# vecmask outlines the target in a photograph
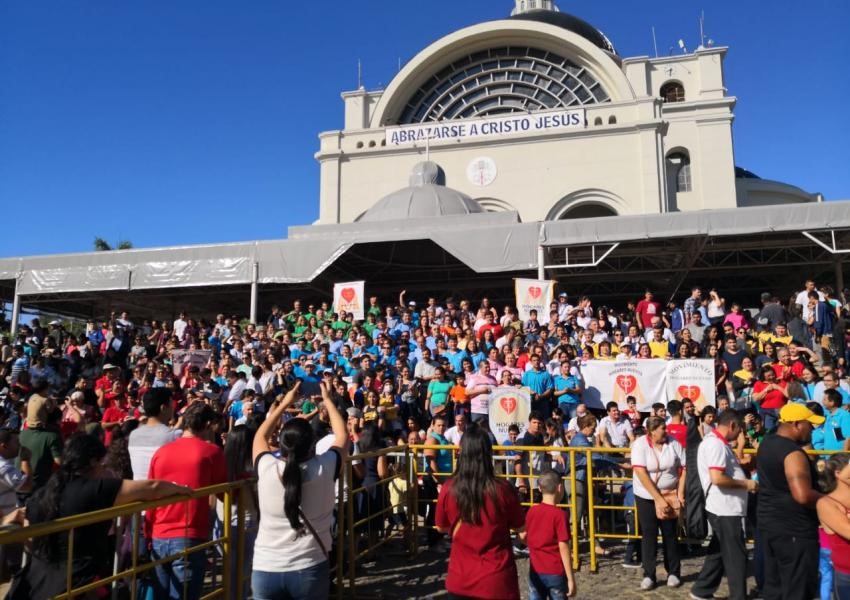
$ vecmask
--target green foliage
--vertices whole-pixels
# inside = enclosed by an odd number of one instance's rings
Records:
[[[115,248],[104,239],[100,237],[95,237],[94,239],[93,246],[95,251],[111,251],[116,249],[119,250],[125,250],[133,248],[133,243],[128,240],[119,240]]]

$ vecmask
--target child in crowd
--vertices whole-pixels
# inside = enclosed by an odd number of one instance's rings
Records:
[[[408,496],[408,485],[405,471],[406,465],[401,461],[393,463],[390,467],[392,478],[388,484],[391,510],[390,519],[390,527],[386,534],[388,538],[395,527],[402,529],[407,525],[406,509]]]
[[[542,503],[531,507],[526,516],[526,531],[521,534],[521,539],[527,543],[530,554],[529,581],[529,600],[547,600],[576,595],[576,584],[572,567],[569,544],[570,530],[567,512],[557,506],[564,496],[564,487],[560,475],[552,470],[545,470],[538,479],[538,486],[542,496]]]
[[[459,373],[454,376],[454,385],[450,390],[449,394],[454,406],[454,416],[461,414],[469,415],[470,409],[469,400],[466,389],[465,377],[463,373]]]
[[[641,413],[637,409],[637,401],[635,396],[627,396],[626,400],[628,408],[622,411],[622,414],[631,421],[632,428],[634,428],[641,425]]]

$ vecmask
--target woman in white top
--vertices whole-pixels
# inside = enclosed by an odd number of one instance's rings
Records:
[[[329,594],[329,573],[328,552],[331,546],[331,531],[336,494],[336,484],[348,439],[346,424],[332,400],[325,382],[320,383],[323,404],[328,413],[334,437],[334,445],[325,454],[315,455],[316,440],[312,428],[306,420],[296,417],[285,424],[280,435],[280,459],[272,454],[267,442],[268,435],[280,422],[286,409],[298,396],[300,380],[272,410],[255,435],[252,454],[258,481],[257,488],[259,504],[260,522],[254,551],[252,581],[253,599],[270,600],[280,598],[305,599],[327,599]]]
[[[642,590],[651,590],[656,584],[656,568],[657,534],[660,526],[663,541],[665,569],[668,575],[667,584],[670,588],[680,586],[680,560],[677,547],[677,521],[674,510],[676,504],[683,510],[685,482],[684,472],[686,461],[684,450],[676,440],[667,436],[665,420],[654,416],[648,419],[646,427],[648,433],[636,440],[631,447],[631,455],[633,471],[633,483],[641,541],[642,563],[644,576],[640,586]],[[656,505],[664,511],[664,519],[658,519]]]

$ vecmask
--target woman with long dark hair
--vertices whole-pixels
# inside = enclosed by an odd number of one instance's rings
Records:
[[[328,552],[331,546],[331,529],[336,498],[336,482],[348,442],[346,425],[331,397],[326,382],[320,382],[322,401],[328,413],[334,437],[333,446],[324,454],[317,455],[315,433],[309,422],[301,418],[293,418],[284,424],[279,437],[281,458],[272,454],[267,440],[268,434],[278,426],[286,410],[300,394],[300,381],[296,381],[281,402],[273,408],[256,433],[253,443],[253,459],[258,480],[260,523],[254,550],[252,581],[253,597],[258,600],[282,598],[319,600],[327,598],[329,593],[329,571]]]
[[[61,467],[53,473],[45,486],[36,492],[27,504],[27,518],[31,524],[44,523],[71,516],[138,501],[154,500],[172,495],[191,493],[191,488],[159,480],[126,480],[105,476],[102,461],[107,452],[103,442],[92,436],[77,432],[69,438],[64,450]],[[66,592],[66,574],[68,551],[68,535],[63,533],[34,539],[32,560],[16,593],[13,598],[46,598]],[[112,566],[112,554],[108,534],[113,521],[108,520],[96,524],[75,529],[71,581],[75,588],[111,574]]]
[[[242,424],[233,427],[227,435],[224,447],[224,454],[227,471],[227,481],[232,482],[247,480],[253,476],[252,449],[255,430]],[[246,538],[243,564],[250,574],[257,523],[257,501],[256,490],[250,485],[242,494],[237,495],[231,507],[230,520],[233,527],[237,526],[239,512],[244,511],[244,526]],[[245,581],[242,593],[236,592],[239,588],[236,581],[236,559],[231,561],[231,598],[248,597],[248,582]],[[223,535],[224,502],[218,498],[216,506],[216,537]]]
[[[497,479],[494,471],[491,442],[487,432],[475,423],[467,426],[463,438],[455,474],[443,485],[438,498],[436,514],[436,526],[439,531],[450,534],[452,541],[446,585],[450,598],[478,598],[514,600],[520,598],[517,572],[511,544],[511,530],[523,530],[524,518],[519,499],[514,488],[507,481]]]

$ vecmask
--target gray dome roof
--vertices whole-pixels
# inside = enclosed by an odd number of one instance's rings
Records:
[[[361,222],[366,222],[461,215],[486,212],[475,200],[460,192],[445,186],[442,171],[435,162],[418,162],[413,168],[409,181],[409,186],[389,194],[381,199],[357,220]]]
[[[607,37],[599,30],[589,23],[571,14],[550,10],[537,9],[514,15],[509,18],[517,20],[530,20],[554,25],[572,32],[586,39],[601,49],[617,55],[615,48]]]

